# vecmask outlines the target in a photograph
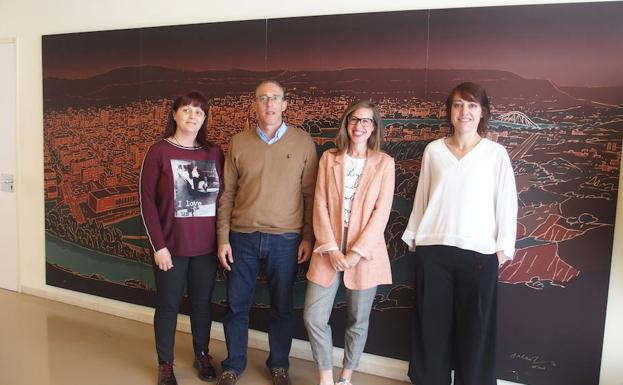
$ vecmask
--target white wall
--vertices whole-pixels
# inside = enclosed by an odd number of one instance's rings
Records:
[[[562,1],[440,0],[397,0],[389,1],[367,0],[321,0],[307,1],[263,0],[188,0],[181,2],[158,0],[115,0],[99,1],[77,0],[0,0],[0,38],[16,38],[18,47],[18,110],[17,155],[18,243],[20,263],[20,283],[22,291],[148,322],[151,318],[151,309],[51,287],[45,285],[43,157],[41,50],[41,35],[62,33],[237,20],[298,16],[430,8],[446,8],[496,5],[557,3]],[[619,189],[619,201],[617,216],[602,368],[601,385],[621,385],[623,379],[623,305],[623,184]],[[367,357],[371,370],[393,376],[405,375],[406,365],[402,362]],[[297,348],[298,354],[305,356],[305,347],[299,344]]]
[[[4,39],[0,38],[0,136],[3,140],[0,140],[0,216],[6,225],[0,232],[0,244],[4,250],[0,258],[3,267],[0,271],[0,288],[18,291],[18,277],[17,226],[16,194],[10,190],[7,191],[7,184],[2,182],[14,177],[16,168],[16,93],[17,79],[16,45],[14,39]]]

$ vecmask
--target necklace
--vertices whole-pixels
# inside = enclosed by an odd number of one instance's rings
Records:
[[[366,147],[365,153],[364,153],[362,158],[361,155],[361,154],[356,153],[356,151],[352,149],[346,151],[346,155],[353,159],[367,159],[368,152],[368,148]]]
[[[193,146],[187,146],[181,145],[181,144],[177,139],[175,135],[172,135],[171,138],[177,145],[181,147],[191,148],[195,148],[197,147],[193,142]]]

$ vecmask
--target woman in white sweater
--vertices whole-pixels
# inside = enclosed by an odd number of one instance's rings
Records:
[[[416,254],[415,300],[411,358],[409,372],[410,379],[418,385],[450,384],[451,370],[455,370],[454,383],[464,385],[492,385],[496,384],[495,359],[498,267],[513,257],[516,237],[517,197],[514,176],[509,157],[504,147],[485,138],[490,114],[490,104],[484,89],[475,83],[462,83],[453,89],[446,101],[446,113],[451,126],[451,135],[431,142],[425,149],[413,208],[407,228],[402,238]]]

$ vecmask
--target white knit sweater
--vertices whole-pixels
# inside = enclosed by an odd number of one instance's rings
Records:
[[[514,255],[517,224],[517,195],[513,171],[508,154],[503,146],[484,138],[467,154],[460,161],[453,155],[442,138],[429,143],[425,149],[413,209],[406,229],[402,238],[413,251],[417,245],[448,245],[487,254],[503,251],[508,260]]]

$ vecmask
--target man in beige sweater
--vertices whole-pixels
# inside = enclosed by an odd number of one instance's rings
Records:
[[[312,212],[317,166],[317,153],[311,136],[303,130],[285,124],[282,115],[287,107],[284,89],[277,81],[263,81],[257,86],[255,104],[258,126],[235,135],[231,141],[224,165],[224,187],[217,212],[217,236],[219,261],[227,271],[227,290],[228,310],[223,322],[228,352],[228,357],[222,362],[223,372],[217,385],[234,385],[246,367],[247,359],[249,312],[254,297],[256,280],[261,264],[265,264],[269,285],[271,304],[269,330],[270,354],[266,362],[274,385],[289,385],[288,360],[293,334],[292,310],[293,302],[292,292],[298,265],[310,259],[313,243]]]

